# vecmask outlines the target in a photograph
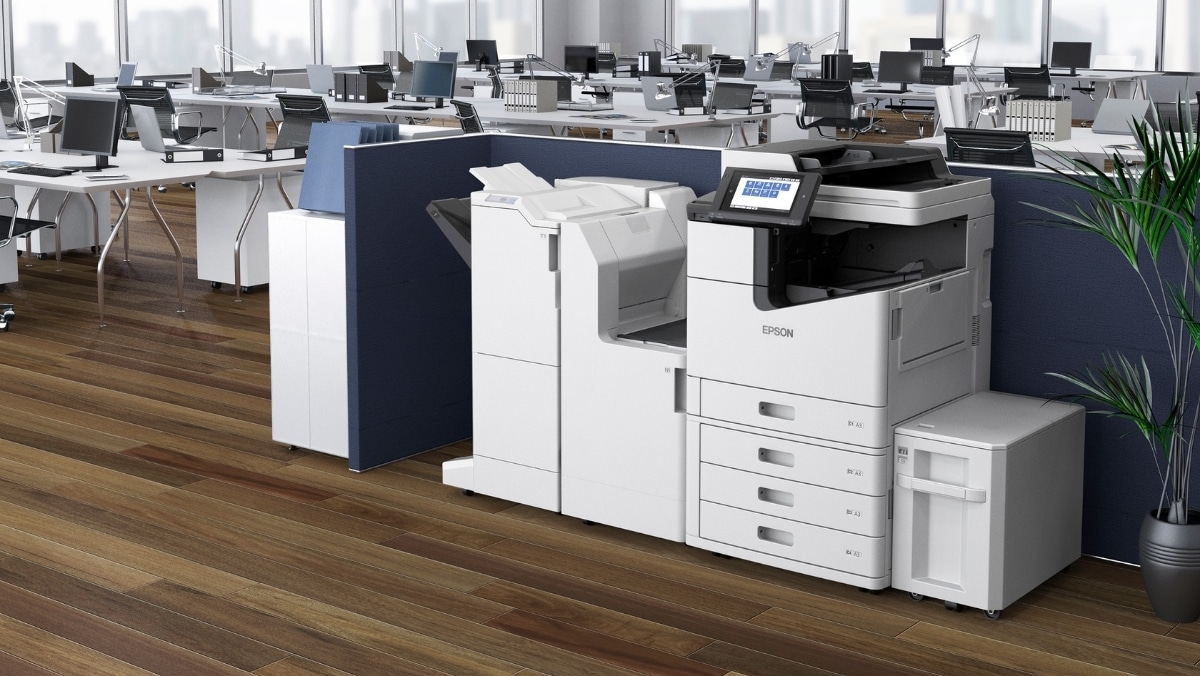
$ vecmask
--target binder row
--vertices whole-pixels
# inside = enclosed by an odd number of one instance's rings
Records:
[[[1030,132],[1031,140],[1044,142],[1066,140],[1070,138],[1072,111],[1070,99],[1044,98],[1021,98],[1009,100],[1006,115],[1007,127],[1012,130]]]
[[[557,110],[557,82],[553,80],[530,80],[512,80],[504,82],[504,106],[506,111],[513,112],[549,112]]]

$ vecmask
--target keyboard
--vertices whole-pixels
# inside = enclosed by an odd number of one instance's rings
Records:
[[[874,88],[872,89],[864,89],[863,91],[866,93],[895,94],[901,94],[908,93],[913,90],[887,89]]]
[[[428,111],[433,107],[429,106],[396,104],[384,106],[385,109],[394,110],[417,111]]]
[[[9,173],[23,174],[44,177],[59,177],[69,175],[75,173],[75,170],[56,168],[37,166],[23,166],[8,170]]]

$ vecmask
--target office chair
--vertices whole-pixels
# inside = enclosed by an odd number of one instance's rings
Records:
[[[16,238],[26,236],[39,229],[49,227],[55,227],[55,222],[19,217],[19,204],[14,196],[0,196],[0,200],[11,202],[13,211],[3,235],[0,239],[0,249],[8,245]],[[15,317],[14,305],[10,303],[0,303],[0,331],[8,331],[8,325]],[[0,291],[5,286],[0,283]]]
[[[937,116],[936,106],[924,102],[915,103],[908,99],[900,98],[897,104],[886,106],[889,110],[899,113],[904,120],[918,122],[918,136],[924,138],[924,123],[934,120]],[[955,84],[955,66],[923,66],[921,72],[920,85],[951,86]]]
[[[503,98],[503,85],[499,73],[499,66],[493,66],[489,65],[484,67],[488,74],[488,79],[491,87],[490,98]],[[472,85],[463,85],[462,89],[475,90],[485,86],[480,84],[474,84]]]
[[[744,77],[746,66],[744,59],[734,59],[730,55],[720,54],[711,54],[707,57],[709,62],[719,62],[720,66],[719,73],[720,76],[734,77]]]
[[[1004,67],[1004,81],[1007,86],[1018,89],[1012,96],[1019,98],[1023,97],[1046,98],[1051,95],[1052,82],[1049,69],[1043,66],[1034,68],[1010,67]]]
[[[450,103],[455,107],[455,116],[459,121],[463,131],[465,134],[478,133],[484,132],[483,124],[476,110],[472,104],[463,101],[451,99]]]
[[[851,140],[871,126],[873,120],[861,114],[862,105],[854,103],[850,81],[810,78],[799,80],[801,91],[801,102],[797,108],[796,119],[798,126],[803,129],[816,129],[818,134],[826,138],[837,138],[837,129],[847,129]],[[832,136],[825,134],[822,129],[834,129]]]
[[[862,61],[860,62],[852,62],[851,67],[851,81],[875,80],[871,63],[868,61]]]
[[[27,119],[29,106],[24,100],[20,93],[19,88],[15,87],[9,79],[0,79],[0,116],[7,128],[23,132],[45,128],[57,123],[63,117],[49,114]]]
[[[276,137],[275,148],[303,147],[308,145],[312,126],[316,123],[327,122],[331,119],[323,96],[315,95],[276,94],[282,113],[282,121]]]
[[[949,160],[955,162],[1031,167],[1035,166],[1030,132],[1005,130],[987,130],[951,127],[944,130],[947,146],[946,153]]]
[[[164,87],[142,86],[118,86],[123,105],[122,120],[127,117],[129,104],[149,106],[154,110],[164,137],[174,138],[177,143],[185,144],[194,141],[206,133],[217,131],[217,127],[204,127],[201,112],[197,110],[177,111],[171,97],[169,88]],[[195,116],[196,125],[183,125],[179,122],[186,116]],[[123,120],[121,129],[126,128]]]

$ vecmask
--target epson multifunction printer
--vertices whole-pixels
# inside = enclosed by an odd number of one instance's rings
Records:
[[[939,151],[899,146],[813,141],[796,141],[723,152],[724,178],[710,202],[698,201],[689,208],[688,240],[687,455],[687,544],[868,589],[884,589],[890,582],[890,457],[895,425],[969,393],[988,389],[991,310],[988,295],[993,206],[989,179],[952,176]]]
[[[444,463],[443,483],[602,523],[683,541],[685,412],[682,405],[684,352],[676,322],[685,316],[686,205],[696,197],[691,189],[665,182],[594,178],[571,179],[554,188],[519,165],[471,170],[485,185],[472,195],[471,226],[474,456]]]

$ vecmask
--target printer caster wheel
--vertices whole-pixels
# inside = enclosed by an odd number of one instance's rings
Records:
[[[585,519],[580,521],[587,526],[593,526],[597,524],[595,522],[590,520]]]
[[[1002,610],[988,610],[983,612],[987,618],[991,620],[998,620],[1001,615]]]
[[[718,552],[712,552],[713,556],[724,559],[732,560],[733,558],[732,556],[728,555]]]
[[[869,589],[860,587],[857,589],[861,592],[866,593],[873,595],[878,595],[882,592],[879,590]]]
[[[462,494],[466,496],[471,496],[476,495],[474,491],[470,489],[462,489]]]
[[[924,595],[919,593],[913,592],[909,592],[909,596],[912,600],[916,602],[920,602],[924,600]]]
[[[217,281],[212,281],[210,284],[212,289],[217,290],[221,288],[222,288],[223,284],[221,282]]]
[[[944,605],[946,609],[953,612],[959,612],[959,607],[957,603],[949,601],[945,601]]]

